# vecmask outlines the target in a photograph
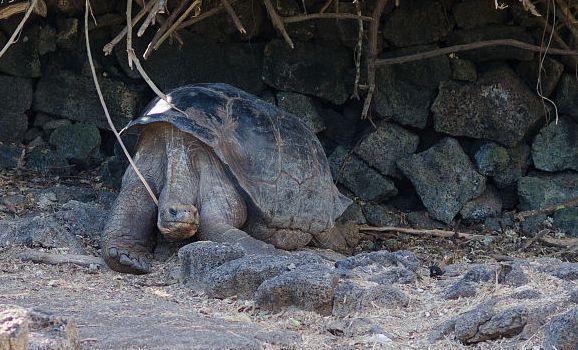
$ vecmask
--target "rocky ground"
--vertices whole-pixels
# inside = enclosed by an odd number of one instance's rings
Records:
[[[9,334],[16,338],[28,319],[30,344],[40,344],[66,344],[70,349],[75,343],[86,349],[328,349],[477,348],[481,349],[520,348],[576,349],[578,345],[578,263],[564,261],[560,251],[535,244],[526,251],[519,249],[520,241],[495,238],[493,244],[397,236],[373,242],[373,248],[349,258],[336,253],[310,250],[279,257],[247,257],[235,247],[204,242],[193,243],[180,248],[160,243],[151,275],[142,276],[122,275],[103,268],[98,262],[84,266],[69,264],[52,265],[22,261],[19,257],[30,250],[47,252],[56,256],[71,254],[98,257],[100,229],[114,195],[94,174],[82,174],[74,178],[45,178],[22,173],[1,173],[2,202],[0,228],[0,346]]]

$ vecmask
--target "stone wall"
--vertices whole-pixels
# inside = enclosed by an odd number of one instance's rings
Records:
[[[554,109],[537,95],[538,54],[512,47],[491,47],[380,68],[377,72],[377,89],[371,121],[360,119],[362,102],[351,97],[355,73],[354,49],[358,38],[357,21],[318,20],[287,25],[296,47],[291,50],[272,27],[263,8],[254,2],[240,2],[234,6],[249,33],[240,36],[227,16],[221,13],[178,33],[183,45],[164,45],[142,64],[155,82],[165,91],[180,85],[199,82],[223,82],[233,84],[303,118],[322,141],[339,185],[355,202],[340,220],[377,225],[409,225],[423,227],[445,227],[459,219],[466,224],[484,224],[487,229],[500,231],[512,223],[502,217],[505,211],[536,209],[578,197],[578,83],[570,64],[553,56],[546,58],[541,76],[541,93],[556,103],[560,119],[556,124]],[[115,148],[91,79],[84,44],[82,1],[49,1],[49,18],[32,18],[18,41],[0,61],[0,168],[23,166],[54,177],[97,167],[107,182],[117,185],[125,165]],[[542,31],[541,25],[515,1],[506,10],[494,10],[492,1],[470,0],[404,1],[399,8],[386,8],[380,35],[380,58],[395,57],[478,40],[512,38],[538,45]],[[99,26],[91,25],[90,35],[98,73],[108,107],[118,128],[137,115],[152,95],[137,73],[128,68],[123,42],[106,57],[100,49],[121,30],[124,19],[122,4],[101,0],[92,3]],[[546,224],[567,235],[578,236],[578,207],[555,212],[552,217],[538,216],[521,225],[530,234]],[[282,17],[319,10],[325,2],[280,0],[274,3]],[[0,22],[0,45],[4,44],[18,22],[16,18]],[[136,52],[142,53],[155,31],[150,29],[142,38],[135,38]],[[340,11],[353,12],[353,5],[340,2]],[[371,14],[372,1],[363,4],[363,14]],[[399,212],[405,213],[406,222],[400,222]]]

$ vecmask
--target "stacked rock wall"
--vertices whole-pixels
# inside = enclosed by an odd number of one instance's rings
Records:
[[[303,118],[323,143],[339,186],[356,201],[341,220],[378,225],[401,224],[393,212],[406,211],[409,224],[442,227],[460,219],[465,223],[486,223],[488,229],[504,211],[537,209],[578,197],[578,79],[567,60],[548,55],[539,76],[538,53],[505,46],[485,48],[378,68],[371,123],[360,118],[362,102],[352,97],[356,67],[354,52],[358,36],[357,21],[328,19],[287,24],[287,31],[296,44],[293,50],[275,33],[264,8],[255,3],[242,1],[233,5],[248,32],[242,37],[225,14],[215,16],[179,32],[183,45],[163,45],[142,63],[154,82],[165,91],[180,85],[201,82],[221,82],[233,84]],[[0,61],[0,168],[27,167],[53,176],[99,167],[106,180],[116,185],[125,165],[116,152],[90,74],[83,37],[83,1],[48,1],[49,17],[31,19],[20,38]],[[509,38],[539,45],[542,26],[514,0],[505,10],[495,10],[491,0],[404,0],[398,8],[390,6],[383,15],[378,47],[382,58],[411,54],[455,44]],[[124,26],[123,2],[92,1],[98,26],[91,25],[90,32],[99,77],[111,115],[119,129],[140,112],[152,95],[136,71],[129,70],[123,41],[106,57],[101,50]],[[556,211],[549,220],[555,229],[572,236],[578,236],[578,207]],[[282,0],[274,3],[281,16],[318,12],[326,1],[300,1]],[[0,21],[0,45],[4,44],[16,25],[18,18]],[[136,53],[143,53],[155,30],[149,29],[142,38],[135,38]],[[537,230],[546,217],[541,215],[523,227],[530,232]],[[556,102],[559,120],[551,104],[538,97],[536,85],[539,78],[541,94]],[[356,13],[352,3],[340,3],[339,11]],[[374,2],[363,3],[362,13],[370,14]]]

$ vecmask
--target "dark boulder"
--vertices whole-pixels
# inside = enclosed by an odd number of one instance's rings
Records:
[[[526,172],[531,163],[530,156],[530,147],[523,143],[513,148],[506,148],[492,142],[486,142],[481,145],[475,153],[474,159],[478,170],[481,174],[492,178],[498,188],[503,189],[516,183]]]
[[[484,193],[478,197],[466,203],[460,212],[464,221],[469,222],[483,222],[486,218],[498,216],[501,212],[502,208],[502,201],[497,190],[492,186],[488,184]]]
[[[278,107],[285,111],[293,114],[302,120],[315,134],[325,130],[325,123],[319,114],[312,98],[308,96],[296,93],[288,92],[278,92],[276,98]]]
[[[578,307],[573,307],[567,311],[553,318],[553,320],[546,326],[545,333],[545,338],[543,346],[545,350],[576,350],[578,347]]]
[[[530,89],[535,90],[537,85],[538,79],[540,79],[541,94],[546,97],[549,97],[555,90],[564,70],[564,65],[548,56],[544,61],[541,68],[539,60],[526,61],[522,62],[516,67],[516,71],[521,78],[525,81]]]
[[[457,141],[451,138],[447,138],[425,151],[400,160],[396,163],[402,172],[408,177],[416,189],[423,203],[432,216],[436,219],[449,224],[467,202],[482,194],[485,189],[485,177],[476,172],[471,162]]]
[[[41,76],[41,67],[40,58],[38,50],[38,41],[40,29],[37,25],[27,29],[21,33],[17,42],[12,45],[0,59],[0,72],[19,77],[33,78],[37,78]],[[9,39],[0,32],[0,47],[4,47]]]
[[[23,158],[24,153],[24,149],[21,145],[9,144],[0,143],[0,169],[13,169],[17,167]]]
[[[99,150],[101,139],[100,133],[97,127],[93,125],[82,123],[74,123],[76,124],[67,125],[59,127],[52,132],[49,140],[50,144],[54,146],[59,154],[66,159],[70,161],[82,164],[87,164],[92,160],[100,158]]]
[[[32,104],[33,94],[33,85],[31,80],[22,78],[0,75],[0,142],[21,142],[28,127],[28,118],[26,113],[30,108]]]
[[[471,1],[460,1],[455,4],[452,10],[457,27],[466,29],[491,25],[501,24],[507,21],[508,15],[507,11],[500,9],[496,9],[494,3],[486,1],[469,0]]]
[[[544,109],[542,103],[515,74],[511,69],[503,67],[491,69],[483,75],[474,83],[467,83],[452,81],[443,82],[440,86],[440,92],[433,104],[435,130],[455,136],[464,136],[495,141],[509,147],[515,147],[534,128],[544,114]]]
[[[578,79],[572,74],[567,73],[562,76],[559,84],[557,89],[555,101],[557,105],[559,113],[569,115],[574,118],[575,121],[578,121]]]
[[[536,168],[541,170],[553,172],[555,171],[570,170],[578,171],[578,122],[573,121],[568,118],[560,118],[557,123],[553,121],[548,125],[542,129],[535,139],[532,145],[532,157]]]

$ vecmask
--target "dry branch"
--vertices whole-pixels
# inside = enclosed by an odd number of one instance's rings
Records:
[[[276,11],[273,4],[272,4],[271,0],[263,0],[268,13],[270,17],[273,24],[282,35],[285,40],[289,46],[293,49],[294,45],[292,40],[288,34],[284,25],[283,20]]]
[[[523,220],[529,217],[540,215],[546,215],[554,212],[560,210],[578,206],[578,197],[560,204],[553,205],[540,209],[531,210],[520,212],[515,215],[515,218],[519,220]]]
[[[28,261],[53,265],[58,265],[71,264],[86,267],[97,266],[101,268],[107,268],[106,264],[102,258],[86,255],[64,254],[55,254],[32,250],[28,250],[17,255],[23,261]]]
[[[182,22],[178,29],[183,29],[185,28],[193,25],[222,11],[225,9],[220,5],[190,19]],[[232,4],[236,1],[230,1],[230,4]]]
[[[363,119],[367,118],[375,89],[375,81],[376,69],[375,62],[377,58],[378,50],[378,36],[380,19],[388,0],[379,0],[374,9],[372,15],[373,20],[371,23],[369,30],[369,51],[367,61],[367,80],[368,90],[366,98],[363,105],[362,114]]]
[[[28,2],[20,2],[22,3],[13,4],[8,6],[4,8],[0,8],[0,20],[5,19],[17,14],[25,13],[28,8],[29,4]],[[43,17],[47,17],[47,8],[46,3],[42,0],[38,0],[36,4],[33,8],[33,12],[38,15]]]
[[[443,238],[463,238],[469,240],[481,240],[488,236],[484,235],[472,234],[443,230],[435,229],[418,229],[399,227],[379,227],[367,226],[363,225],[359,227],[359,231],[372,232],[394,232],[403,233],[420,236],[431,236]]]
[[[167,19],[156,32],[148,46],[143,55],[144,58],[147,59],[152,51],[153,48],[164,33],[173,25],[175,20],[176,20],[178,15],[183,11],[191,0],[183,0],[179,5],[179,7],[175,9]]]
[[[84,32],[85,30],[85,43],[92,75],[99,99],[106,117],[108,124],[114,134],[130,164],[151,197],[154,203],[158,206],[158,200],[156,196],[138,168],[123,142],[112,120],[104,99],[96,73],[91,50],[88,26],[88,19],[90,8],[90,4],[89,0],[86,0],[85,5]],[[127,25],[128,30],[127,40],[131,35],[131,26],[130,21]],[[127,11],[127,17],[130,17],[130,7]],[[130,61],[130,55],[129,57],[129,63]],[[132,0],[127,1],[132,2]]]
[[[293,23],[311,20],[320,19],[343,19],[360,20],[372,22],[373,18],[372,17],[353,14],[345,13],[316,13],[314,14],[304,15],[300,15],[282,18],[284,23]]]
[[[240,33],[242,34],[246,34],[247,33],[239,18],[228,0],[221,0],[221,2],[224,8],[227,12]]]
[[[476,49],[493,46],[510,46],[536,52],[544,52],[544,48],[517,40],[511,39],[500,39],[496,40],[481,41],[477,42],[446,47],[410,55],[392,58],[375,60],[375,66],[381,66],[404,63],[431,58],[452,53]],[[572,50],[568,50],[549,48],[548,53],[556,55],[566,55],[578,57],[578,51]]]
[[[128,27],[126,25],[125,28],[109,43],[104,46],[103,50],[106,55],[110,55],[117,44],[126,36],[128,31]],[[153,1],[149,1],[133,19],[131,23],[138,23],[147,13],[150,9],[154,3]]]
[[[180,27],[183,22],[188,16],[192,10],[196,8],[199,4],[201,0],[195,0],[185,11],[169,28],[159,39],[153,47],[154,50],[157,50],[162,44],[171,34],[172,33]]]
[[[37,5],[38,0],[32,0],[24,16],[18,25],[14,32],[0,52],[0,58],[3,56],[10,46],[16,42],[16,39],[19,35],[25,23],[34,9]]]

